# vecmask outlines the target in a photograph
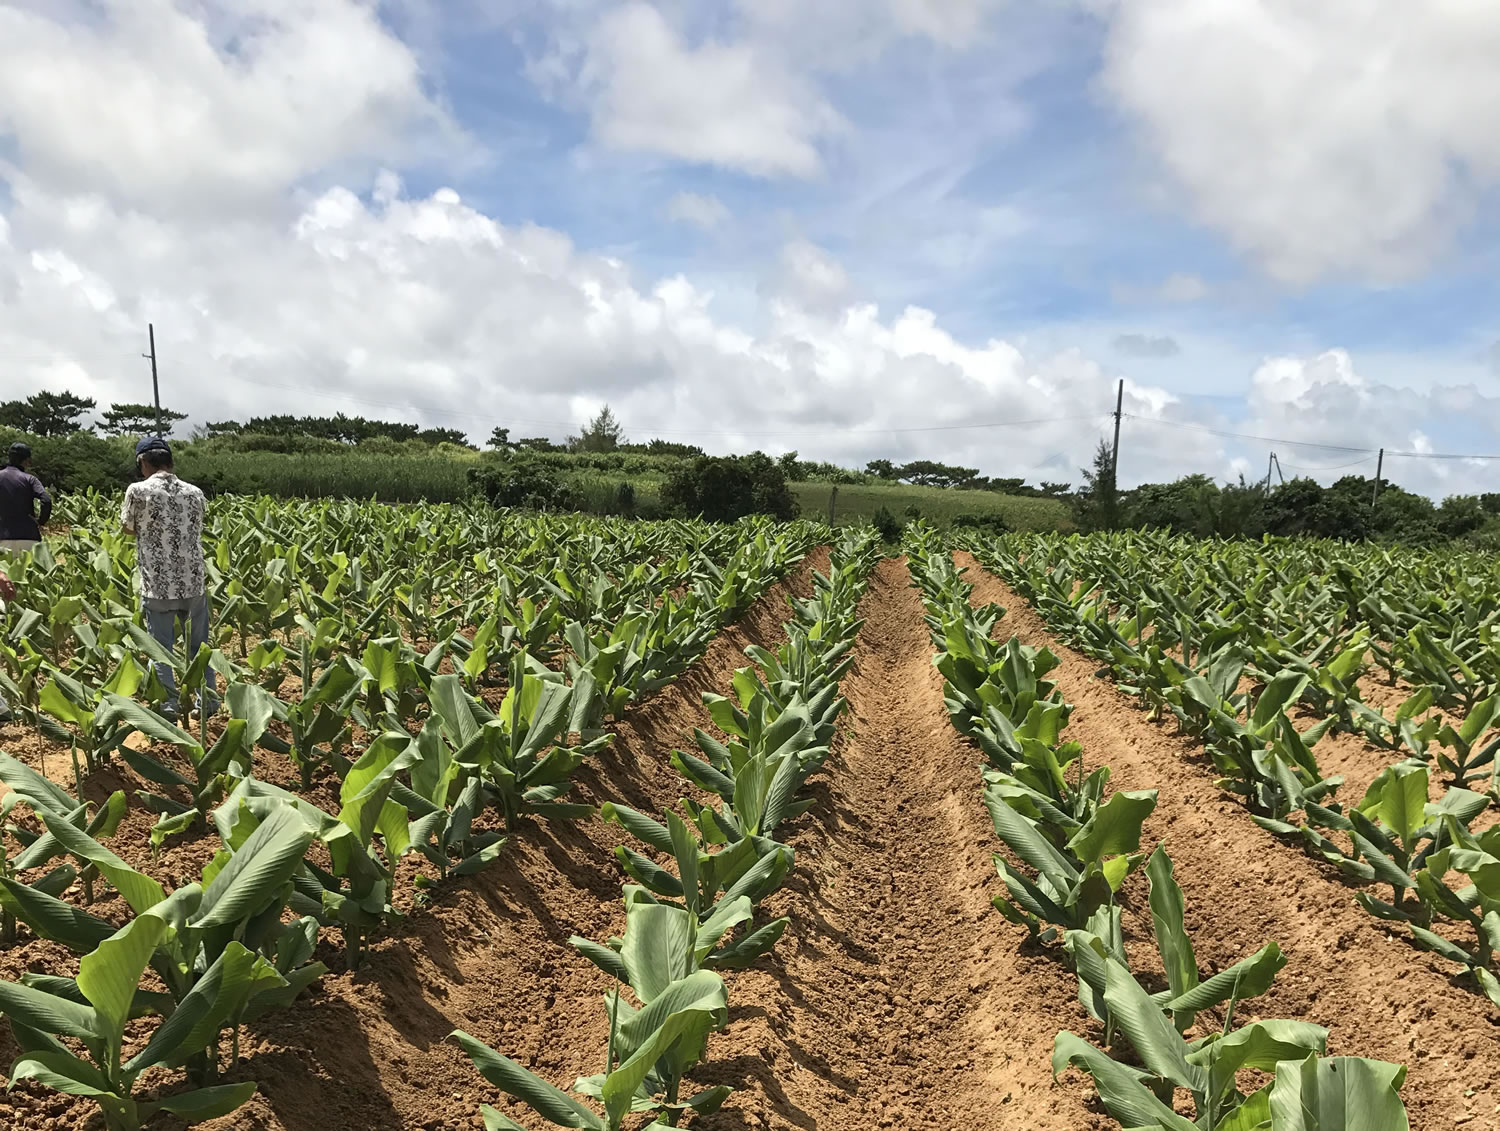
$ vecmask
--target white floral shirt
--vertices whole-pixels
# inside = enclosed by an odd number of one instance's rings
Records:
[[[121,514],[122,525],[137,535],[140,589],[144,598],[160,600],[191,600],[203,594],[206,587],[204,558],[201,543],[205,501],[202,491],[167,471],[158,471],[147,479],[128,486]]]

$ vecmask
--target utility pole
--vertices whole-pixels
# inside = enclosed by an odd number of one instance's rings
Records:
[[[835,484],[831,490],[828,506],[828,522],[830,526],[834,525],[836,516],[836,505],[838,493],[838,488]]]
[[[1383,467],[1383,457],[1384,451],[1382,447],[1379,451],[1377,463],[1377,468],[1372,495],[1372,509],[1376,504],[1378,498]]]
[[[162,425],[156,352],[154,342],[154,324],[148,322],[148,335],[150,347],[150,353],[141,355],[150,359],[152,372],[154,405],[155,409],[156,434],[159,438],[162,434]]]
[[[1123,398],[1123,377],[1118,381],[1117,392],[1117,403],[1114,412],[1114,427],[1111,468],[1111,474],[1115,484],[1116,490],[1118,490],[1118,461]]]
[[[1265,490],[1269,492],[1271,485],[1271,481],[1272,471],[1275,459],[1275,454],[1273,450],[1268,456],[1268,461],[1267,474],[1265,478]]]

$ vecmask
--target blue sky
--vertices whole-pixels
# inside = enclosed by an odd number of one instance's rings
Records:
[[[137,321],[157,317],[177,355],[214,376],[178,395],[195,415],[241,412],[274,371],[328,403],[391,405],[483,435],[491,418],[550,422],[558,434],[607,399],[644,429],[701,437],[706,447],[782,446],[856,463],[879,454],[932,455],[933,439],[899,429],[976,420],[1103,415],[1123,377],[1130,413],[1291,440],[1443,451],[1497,452],[1500,226],[1494,222],[1500,142],[1471,109],[1500,100],[1500,13],[1330,0],[1314,10],[1287,0],[1237,0],[1207,19],[1187,0],[866,0],[809,5],[783,0],[330,1],[326,3],[25,0],[0,11],[0,265],[13,356],[44,359],[16,379],[126,397],[113,358]],[[1075,468],[1095,441],[1092,425],[943,436],[945,449],[996,474]],[[1263,471],[1267,444],[1140,425],[1141,473]],[[1413,465],[1412,484],[1430,492],[1499,487],[1487,465]],[[49,76],[76,74],[62,95]]]

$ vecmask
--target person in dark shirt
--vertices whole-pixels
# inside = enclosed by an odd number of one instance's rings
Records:
[[[9,447],[8,466],[0,470],[0,550],[23,554],[34,548],[41,539],[40,526],[46,524],[52,514],[52,499],[40,481],[27,470],[33,454],[27,444],[18,441]],[[40,514],[36,514],[36,503],[40,499]]]

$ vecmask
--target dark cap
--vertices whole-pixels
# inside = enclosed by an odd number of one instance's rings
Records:
[[[169,457],[171,456],[171,450],[167,441],[161,437],[153,436],[148,436],[141,439],[136,446],[136,453],[137,457],[154,452],[163,453]]]
[[[20,466],[27,460],[32,458],[32,451],[28,444],[21,442],[15,442],[10,445],[8,451],[8,460],[11,465]]]

